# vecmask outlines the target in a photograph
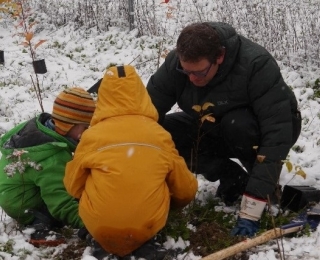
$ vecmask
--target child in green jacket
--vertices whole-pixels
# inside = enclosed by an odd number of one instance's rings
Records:
[[[2,155],[0,161],[0,207],[5,211],[7,215],[16,220],[19,224],[34,227],[35,231],[31,236],[30,242],[37,245],[45,238],[51,228],[68,224],[74,228],[81,228],[83,224],[78,214],[78,202],[66,192],[63,182],[66,163],[72,159],[72,155],[82,134],[88,127],[95,108],[95,102],[88,92],[80,88],[70,88],[61,92],[54,101],[52,114],[44,113],[11,129],[0,140],[0,150]]]

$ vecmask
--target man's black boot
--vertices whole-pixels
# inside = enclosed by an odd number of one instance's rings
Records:
[[[229,160],[224,167],[225,167],[225,172],[220,175],[220,184],[216,192],[216,196],[221,198],[225,204],[229,206],[234,204],[234,203],[244,192],[249,178],[249,174],[237,163],[233,161]]]

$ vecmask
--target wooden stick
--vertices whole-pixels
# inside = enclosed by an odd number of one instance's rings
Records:
[[[275,228],[267,231],[256,237],[251,239],[249,237],[245,240],[234,245],[219,251],[202,258],[201,260],[219,260],[227,258],[227,257],[231,256],[255,246],[262,244],[270,240],[280,237],[284,235],[302,230],[304,226],[304,224],[298,223],[301,225],[288,225],[288,227],[284,226],[280,228]]]

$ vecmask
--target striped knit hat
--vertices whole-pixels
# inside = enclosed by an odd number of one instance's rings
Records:
[[[77,124],[84,124],[89,126],[92,117],[95,109],[95,103],[92,97],[88,92],[83,89],[78,87],[74,87],[65,90],[58,95],[54,102],[53,106],[52,117],[55,124],[55,131],[62,135],[66,135],[73,126]]]

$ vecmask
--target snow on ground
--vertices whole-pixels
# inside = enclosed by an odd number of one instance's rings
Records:
[[[48,41],[37,48],[37,58],[45,58],[48,72],[42,75],[38,75],[43,92],[43,105],[45,111],[51,113],[51,107],[56,95],[65,87],[78,86],[88,89],[99,79],[103,76],[106,67],[112,64],[130,64],[135,65],[145,84],[151,75],[162,62],[166,52],[174,47],[175,41],[181,27],[188,22],[193,21],[195,11],[191,12],[191,5],[188,1],[184,4],[177,0],[169,2],[171,9],[165,4],[158,4],[156,10],[158,15],[166,18],[160,19],[160,25],[164,27],[166,36],[147,36],[137,37],[138,33],[136,29],[130,31],[126,28],[112,27],[106,32],[98,32],[93,27],[89,30],[76,29],[72,23],[58,27],[48,24],[46,14],[39,13],[38,17],[43,29],[36,32],[34,40],[46,39]],[[18,29],[13,26],[14,22],[8,16],[0,21],[0,50],[4,50],[5,66],[0,65],[0,134],[4,133],[20,122],[31,118],[41,112],[30,77],[33,71],[29,52],[20,44],[23,40],[17,33]],[[291,150],[288,159],[295,166],[300,166],[306,174],[306,179],[295,175],[284,167],[280,178],[280,185],[310,185],[320,190],[320,139],[319,98],[314,97],[314,90],[311,86],[320,76],[318,67],[302,65],[297,70],[278,61],[287,84],[293,88],[299,102],[303,120],[302,132],[295,146],[296,150]],[[0,251],[0,259],[19,259],[24,249],[32,252],[26,259],[43,259],[38,254],[46,254],[45,250],[40,251],[26,242],[27,234],[16,230],[14,221],[7,216],[0,210],[0,245],[10,240],[15,241],[14,248],[15,256]],[[302,259],[320,259],[320,227],[309,236],[297,238],[285,238],[283,246],[287,260]],[[274,242],[254,248],[250,260],[270,260],[277,259],[277,248]],[[198,199],[203,200],[214,194],[219,183],[210,183],[200,177]],[[203,4],[200,10],[216,10],[216,4],[210,1],[197,1]],[[187,241],[173,241],[168,237],[166,247],[180,246],[185,248]],[[61,245],[55,248],[48,249],[47,254],[54,258],[65,245]],[[200,259],[191,253],[186,255],[181,255],[177,259]],[[88,247],[83,254],[83,260],[96,259],[90,255]],[[173,13],[173,18],[168,20],[168,10]],[[206,17],[213,19],[214,15],[210,16],[205,12]],[[161,46],[159,57],[159,46]]]

